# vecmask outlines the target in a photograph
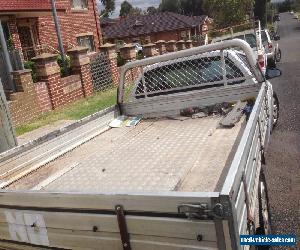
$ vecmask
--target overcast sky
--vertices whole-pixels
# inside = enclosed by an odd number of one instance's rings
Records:
[[[144,10],[148,8],[146,7],[153,6],[158,7],[160,2],[160,0],[126,0],[135,7],[138,7],[143,9]],[[117,17],[119,16],[120,8],[121,3],[125,0],[115,0],[115,7],[116,7],[115,11],[111,17]],[[100,9],[101,7],[100,0],[99,2],[98,0],[99,4]]]
[[[148,8],[146,7],[153,6],[158,7],[161,0],[126,0],[130,3],[135,7],[138,7],[144,10]],[[111,17],[117,17],[119,16],[120,8],[121,3],[125,0],[115,0],[115,4],[116,8],[115,11]],[[283,0],[272,0],[272,2],[281,2],[285,0]],[[99,5],[100,9],[104,7],[101,6],[100,0],[98,0]]]

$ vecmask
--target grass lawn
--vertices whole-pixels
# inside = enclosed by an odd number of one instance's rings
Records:
[[[37,118],[33,120],[28,123],[20,125],[16,127],[16,132],[17,136],[21,135],[41,127],[55,122],[61,120],[77,120],[83,118],[96,112],[111,106],[115,104],[116,102],[117,91],[115,87],[101,92],[95,93],[94,95],[87,98],[83,98],[77,101],[63,107],[57,109],[53,111],[45,113],[41,115]]]

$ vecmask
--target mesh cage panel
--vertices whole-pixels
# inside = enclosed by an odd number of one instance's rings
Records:
[[[134,83],[134,86],[132,98],[140,98],[156,96],[164,93],[186,91],[206,87],[241,83],[245,81],[246,77],[238,67],[233,62],[226,52],[223,58],[222,52],[213,52],[211,53],[205,53],[154,64],[141,68],[133,68],[126,72],[125,79],[125,90],[131,88]]]

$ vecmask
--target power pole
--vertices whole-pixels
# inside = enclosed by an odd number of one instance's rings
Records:
[[[53,18],[55,25],[56,31],[58,42],[60,52],[63,66],[66,70],[65,50],[64,52],[64,50],[62,38],[61,33],[59,21],[57,14],[56,6],[55,4],[55,0],[51,0],[52,8],[52,12]]]

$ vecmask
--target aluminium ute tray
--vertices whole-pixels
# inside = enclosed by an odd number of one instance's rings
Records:
[[[222,116],[211,116],[202,118],[179,120],[166,118],[142,120],[136,127],[130,127],[112,128],[88,142],[49,163],[32,174],[22,179],[7,189],[38,189],[46,191],[71,192],[95,192],[144,191],[192,191],[205,192],[220,191],[222,185],[244,127],[244,117],[232,128],[220,128],[219,123]],[[61,174],[55,174],[60,170]]]

